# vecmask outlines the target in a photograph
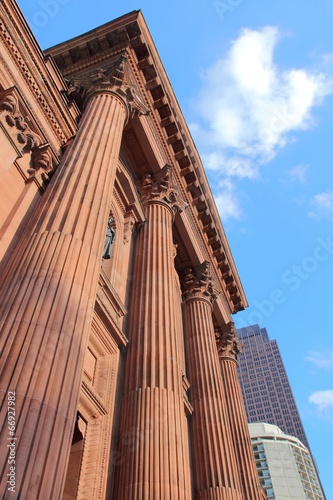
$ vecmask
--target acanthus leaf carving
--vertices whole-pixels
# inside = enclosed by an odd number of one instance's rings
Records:
[[[236,361],[238,356],[242,351],[243,345],[240,341],[236,333],[234,322],[231,322],[223,326],[215,328],[215,336],[217,345],[218,353],[220,359],[225,358],[231,358]]]
[[[130,116],[137,114],[142,115],[148,115],[150,111],[143,101],[140,97],[139,92],[134,80],[131,76],[130,71],[130,67],[127,55],[124,53],[118,57],[96,69],[81,73],[69,81],[68,96],[75,99],[79,106],[83,106],[90,96],[97,92],[111,91],[119,95],[126,105]]]
[[[148,173],[143,176],[141,180],[141,194],[142,202],[145,203],[151,201],[158,201],[166,203],[167,205],[171,207],[174,213],[182,211],[187,208],[187,205],[180,195],[179,191],[177,187],[172,172],[172,166],[167,163],[161,170],[154,174],[150,174]]]
[[[217,299],[217,293],[213,283],[211,271],[211,265],[209,261],[204,261],[203,263],[196,267],[196,269],[188,268],[184,269],[184,276],[182,281],[183,285],[183,294],[185,300],[194,299],[205,299],[212,303]]]

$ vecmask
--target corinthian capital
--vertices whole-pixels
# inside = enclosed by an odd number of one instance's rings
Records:
[[[155,174],[145,174],[141,180],[142,196],[142,202],[157,201],[166,203],[170,207],[171,207],[174,213],[180,211],[184,210],[187,206],[181,197],[176,186],[172,173],[172,168],[170,165],[166,164],[160,171]]]
[[[97,92],[113,92],[120,96],[126,105],[131,116],[134,114],[149,114],[149,109],[140,98],[138,89],[135,83],[135,80],[131,73],[129,61],[125,53],[96,68],[81,72],[69,81],[69,85],[68,94],[70,98],[74,98],[80,107],[89,97]]]
[[[185,300],[194,299],[204,299],[208,300],[212,303],[216,299],[217,295],[213,285],[210,266],[211,266],[209,262],[205,261],[195,269],[189,268],[185,269],[184,273],[183,284],[183,294]]]
[[[233,321],[223,326],[215,329],[215,336],[218,350],[218,354],[220,358],[231,358],[237,361],[238,354],[242,352],[243,344],[239,340],[235,332],[235,326]]]

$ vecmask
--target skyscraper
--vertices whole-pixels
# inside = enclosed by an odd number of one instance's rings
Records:
[[[297,437],[308,449],[309,447],[303,426],[292,391],[279,349],[278,345],[276,340],[270,340],[266,328],[261,328],[256,324],[236,330],[238,336],[243,345],[243,350],[238,357],[238,369],[248,422],[266,422],[278,426],[284,433]]]
[[[250,433],[258,474],[262,485],[267,495],[267,500],[310,500],[321,500],[325,499],[310,452],[299,439],[284,433],[276,426],[264,423],[253,423],[249,425]]]

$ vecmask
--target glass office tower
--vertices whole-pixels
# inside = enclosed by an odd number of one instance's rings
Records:
[[[256,324],[236,330],[244,347],[238,358],[239,368],[238,366],[240,380],[247,416],[249,423],[256,422],[265,422],[278,426],[284,433],[297,437],[308,449],[309,446],[284,365],[276,340],[270,340],[266,328],[261,328]]]

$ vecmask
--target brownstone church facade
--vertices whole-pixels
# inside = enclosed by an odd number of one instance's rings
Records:
[[[0,1],[0,226],[1,284],[0,307],[1,333],[1,498],[27,500],[94,499],[196,499],[251,500],[264,498],[255,467],[236,368],[239,346],[230,315],[246,307],[246,298],[199,157],[141,12],[137,10],[43,53],[14,0]]]

